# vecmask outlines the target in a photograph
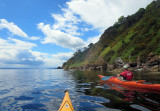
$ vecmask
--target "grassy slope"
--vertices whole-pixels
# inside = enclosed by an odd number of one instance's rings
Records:
[[[69,67],[69,68],[82,66],[86,65],[101,64],[114,64],[115,60],[119,57],[121,57],[124,61],[129,62],[135,62],[138,58],[141,62],[145,62],[147,59],[147,55],[152,52],[155,54],[160,54],[160,0],[157,0],[148,5],[146,9],[141,9],[136,13],[130,16],[126,17],[123,23],[117,25],[117,24],[107,29],[102,35],[99,41],[91,47],[78,55],[76,55],[69,60],[67,62],[64,66],[65,67]]]

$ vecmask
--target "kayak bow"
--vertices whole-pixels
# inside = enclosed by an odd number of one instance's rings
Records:
[[[69,92],[67,91],[65,91],[65,95],[61,105],[58,111],[74,111],[74,109],[71,102],[69,95]]]
[[[146,84],[144,80],[134,81],[125,81],[121,80],[116,77],[111,77],[105,80],[104,80],[105,76],[99,75],[98,75],[100,79],[101,77],[101,81],[102,79],[103,81],[115,84],[119,85],[132,87],[144,89],[151,90],[160,91],[160,84]]]

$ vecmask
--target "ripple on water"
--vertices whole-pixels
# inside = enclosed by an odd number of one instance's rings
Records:
[[[31,94],[37,95],[38,94],[42,94],[42,92],[40,91],[32,91]]]
[[[92,102],[103,103],[107,103],[111,101],[108,99],[102,98],[104,97],[100,97],[90,96],[85,95],[78,97],[83,100]]]
[[[38,103],[36,104],[29,104],[21,106],[22,109],[26,111],[27,109],[28,111],[34,109],[32,110],[44,111],[48,111],[44,108],[42,107],[46,107],[44,106],[46,105]]]
[[[6,89],[2,90],[0,90],[0,95],[6,94],[10,92],[10,90]]]
[[[15,98],[15,100],[33,100],[34,98],[34,97],[22,96]]]
[[[133,104],[129,106],[132,106],[130,107],[143,111],[152,111],[142,106],[135,104]]]
[[[74,104],[75,108],[73,108],[77,111],[97,111],[96,108],[102,108],[103,106],[103,105],[96,103],[89,102],[85,101],[74,101],[73,105],[74,103],[75,105]]]

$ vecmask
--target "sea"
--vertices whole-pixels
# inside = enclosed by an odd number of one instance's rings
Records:
[[[102,83],[98,77],[98,73],[99,74],[110,76],[112,75],[106,72],[96,71],[76,71],[72,70],[66,71],[62,69],[0,69],[0,111],[58,111],[64,96],[64,92],[67,90],[69,91],[70,97],[75,111],[133,111],[160,111],[160,92],[153,91],[148,91],[139,89],[122,87],[111,84]],[[145,79],[149,84],[156,83],[160,83],[160,74],[148,75],[144,73],[136,73],[134,80],[140,80]]]

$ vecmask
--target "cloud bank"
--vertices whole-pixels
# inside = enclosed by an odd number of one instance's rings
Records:
[[[21,41],[22,40],[8,38],[7,40],[3,39],[0,38],[0,68],[42,68],[55,67],[63,65],[61,64],[63,63],[72,56],[73,52],[65,53],[60,53],[52,55],[45,53],[43,53],[35,51],[32,50],[33,47],[37,47],[37,45],[29,42]]]
[[[14,36],[13,37],[9,37],[6,39],[4,39],[0,38],[0,68],[44,68],[61,66],[65,61],[71,57],[73,52],[65,53],[60,53],[52,55],[52,54],[38,52],[31,50],[35,47],[38,47],[37,44],[29,42],[24,41],[19,39],[15,39]],[[19,35],[17,36],[28,38],[25,40],[40,40],[40,37],[34,36],[30,37],[26,34],[16,25],[12,22],[10,23],[6,20],[5,19],[1,19],[0,28],[1,29],[5,28],[9,30],[8,31],[15,35]],[[79,41],[78,39],[77,43]]]
[[[0,39],[0,60],[1,64],[3,63],[6,67],[8,64],[8,67],[13,67],[14,65],[14,67],[18,66],[19,67],[34,65],[38,65],[43,64],[43,61],[42,61],[32,54],[32,51],[30,50],[32,47],[36,47],[38,45],[31,43],[27,42],[16,39],[13,39],[9,38],[8,40],[2,39]]]

